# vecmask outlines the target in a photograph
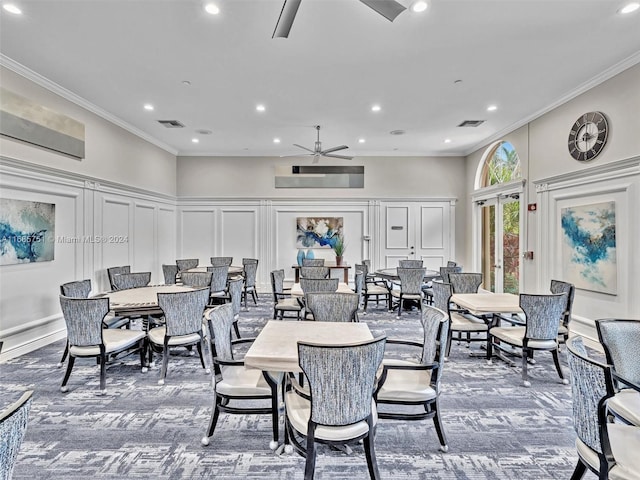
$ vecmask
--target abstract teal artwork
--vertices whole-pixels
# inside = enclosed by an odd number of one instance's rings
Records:
[[[50,261],[54,260],[55,230],[55,204],[1,198],[0,203],[0,265]]]
[[[561,210],[563,280],[573,283],[578,288],[616,295],[617,283],[615,201],[563,208]]]
[[[297,240],[296,244],[297,248],[333,248],[338,239],[343,233],[343,217],[297,217]],[[308,251],[307,258],[311,258]]]

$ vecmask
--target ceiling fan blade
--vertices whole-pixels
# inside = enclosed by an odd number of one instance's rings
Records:
[[[301,0],[285,0],[277,23],[273,33],[272,38],[288,38],[292,25],[301,2]]]
[[[312,164],[317,164],[319,161],[320,155],[314,155],[314,157],[312,161]]]
[[[341,146],[334,147],[324,150],[320,152],[323,155],[327,154],[325,153],[330,153],[336,151],[346,149],[350,148],[349,147],[345,145],[341,145]]]
[[[315,154],[316,153],[315,151],[308,148],[300,145],[298,144],[292,144],[297,147],[305,150],[311,153],[311,154]]]
[[[312,156],[315,154],[309,153],[301,153],[297,154],[292,154],[282,155],[278,156],[281,158],[290,157],[299,157]]]
[[[363,3],[368,6],[372,9],[392,22],[394,21],[396,17],[406,9],[406,7],[394,0],[359,0]]]
[[[333,158],[336,158],[348,160],[352,160],[354,158],[350,156],[339,155],[331,154],[327,154],[322,156]]]

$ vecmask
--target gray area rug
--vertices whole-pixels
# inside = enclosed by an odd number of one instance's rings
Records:
[[[275,455],[269,448],[271,429],[270,416],[222,414],[208,448],[199,443],[208,425],[212,403],[211,375],[206,375],[197,358],[180,349],[171,355],[166,385],[158,386],[159,367],[142,374],[137,355],[115,360],[107,369],[107,395],[98,397],[99,367],[91,360],[78,360],[69,382],[69,393],[63,394],[58,390],[65,370],[56,368],[65,344],[61,341],[0,365],[0,406],[17,399],[23,390],[35,390],[28,430],[15,467],[13,479],[271,479],[303,479],[304,459],[296,454]],[[483,358],[469,357],[469,349],[454,342],[450,359],[445,365],[441,403],[442,416],[450,452],[441,454],[432,420],[408,422],[380,419],[375,444],[381,476],[385,479],[506,479],[533,480],[569,478],[577,461],[571,409],[571,387],[560,384],[549,353],[536,354],[537,364],[529,366],[532,388],[521,387],[520,369],[496,360],[490,366]],[[362,446],[356,445],[351,455],[320,446],[315,470],[317,479],[355,480],[369,478]],[[375,305],[366,316],[360,317],[376,335],[384,334],[391,338],[422,338],[417,311],[402,315],[401,320]],[[258,307],[250,304],[248,312],[241,312],[239,324],[243,337],[255,336],[272,314],[270,296],[262,293]],[[568,372],[564,350],[561,355],[566,376]],[[478,351],[478,342],[470,350]]]

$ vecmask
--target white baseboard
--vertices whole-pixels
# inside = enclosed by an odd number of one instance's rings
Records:
[[[0,356],[0,363],[20,356],[31,352],[48,345],[59,340],[66,338],[66,330],[61,330],[35,339],[29,342],[23,343],[15,347],[4,350]]]

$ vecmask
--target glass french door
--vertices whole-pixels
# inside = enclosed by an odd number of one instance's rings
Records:
[[[520,204],[519,195],[514,194],[494,198],[483,201],[481,205],[482,231],[482,254],[481,261],[484,280],[484,288],[497,293],[519,293],[520,251]]]

